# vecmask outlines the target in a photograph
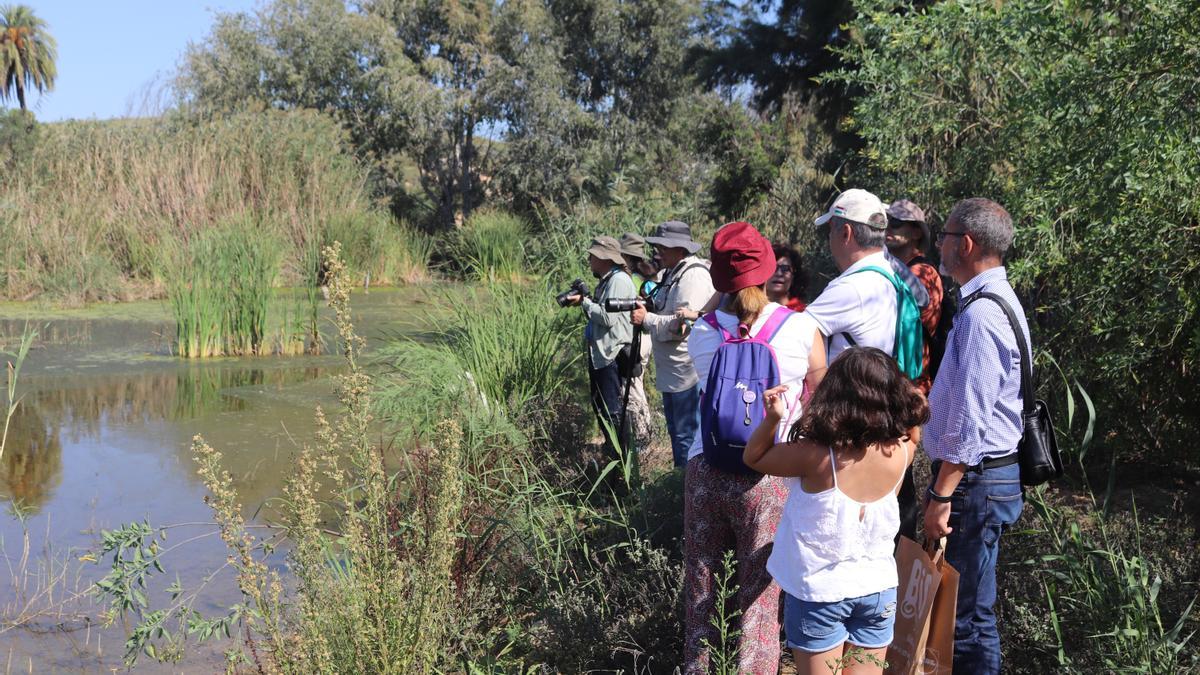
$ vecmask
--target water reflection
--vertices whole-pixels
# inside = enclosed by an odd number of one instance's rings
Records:
[[[62,480],[63,436],[71,443],[98,438],[107,429],[141,427],[152,422],[192,420],[220,413],[244,411],[250,403],[237,391],[242,388],[275,390],[327,376],[332,368],[311,365],[304,367],[253,368],[196,366],[147,372],[87,376],[22,378],[22,387],[27,391],[12,420],[5,452],[0,459],[0,498],[17,503],[35,512],[42,507]],[[186,441],[178,449],[187,453]],[[271,410],[262,411],[269,417]]]
[[[0,497],[19,505],[23,508],[36,512],[44,503],[47,497],[62,480],[62,447],[58,427],[46,423],[36,406],[23,403],[19,406],[11,419],[4,453],[0,460]]]

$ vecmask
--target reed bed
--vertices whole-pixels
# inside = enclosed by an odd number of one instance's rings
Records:
[[[500,210],[484,210],[473,215],[457,233],[450,251],[453,266],[471,279],[483,281],[514,281],[522,278],[528,273],[526,251],[530,229],[527,223],[518,216]]]
[[[338,238],[346,240],[352,271],[379,283],[420,280],[427,259],[428,242],[384,213],[371,200],[368,169],[353,156],[343,130],[334,121],[313,111],[244,113],[222,118],[202,119],[173,115],[162,118],[50,124],[27,159],[4,173],[0,201],[0,297],[22,299],[45,296],[72,303],[162,295],[165,283],[160,275],[175,241],[191,241],[206,231],[239,223],[263,229],[279,251],[279,281],[299,285],[309,278],[310,253]]]

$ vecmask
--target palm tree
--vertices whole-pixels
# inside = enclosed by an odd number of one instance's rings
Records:
[[[3,84],[0,90],[0,99],[9,100],[14,92],[22,111],[27,110],[26,89],[31,87],[42,93],[52,89],[57,74],[55,62],[57,57],[56,41],[47,31],[47,23],[35,15],[30,7],[23,5],[0,5],[0,70],[2,70]]]

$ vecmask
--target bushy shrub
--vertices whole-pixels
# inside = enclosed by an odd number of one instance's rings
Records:
[[[853,67],[839,77],[863,92],[849,121],[867,143],[864,153],[885,192],[907,195],[943,217],[957,198],[985,195],[1003,203],[1014,216],[1018,236],[1009,268],[1035,319],[1035,342],[1051,350],[1065,370],[1090,386],[1103,413],[1098,434],[1109,450],[1131,460],[1143,455],[1154,462],[1197,461],[1193,439],[1200,428],[1197,390],[1191,383],[1200,355],[1199,306],[1200,277],[1194,270],[1200,243],[1194,232],[1200,217],[1200,199],[1193,187],[1200,176],[1199,129],[1194,73],[1200,66],[1200,54],[1191,45],[1200,26],[1200,12],[1187,0],[1089,3],[1086,8],[1067,0],[935,3],[917,11],[887,0],[859,3],[861,14],[851,28],[855,37],[842,55]]]

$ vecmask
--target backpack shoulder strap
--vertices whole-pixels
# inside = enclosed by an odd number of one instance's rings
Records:
[[[859,269],[850,274],[855,274],[867,271],[873,271],[887,278],[891,284],[899,290],[900,285],[906,287],[897,277],[893,272],[874,265],[870,265]]]
[[[719,332],[723,339],[726,342],[732,339],[733,337],[728,331],[721,326],[717,318],[715,310],[703,316],[702,319],[703,320]]]
[[[795,312],[782,306],[776,308],[756,334],[750,339],[757,342],[768,343],[772,340],[785,323]]]
[[[1030,349],[1015,313],[1010,304],[997,294],[985,291],[977,291],[963,300],[960,311],[964,312],[971,303],[978,299],[988,299],[998,304],[1005,314],[1015,337],[1020,352],[1021,362],[1021,386],[1023,399],[1023,410],[1027,415],[1034,410],[1034,396],[1033,387],[1032,364]]]

